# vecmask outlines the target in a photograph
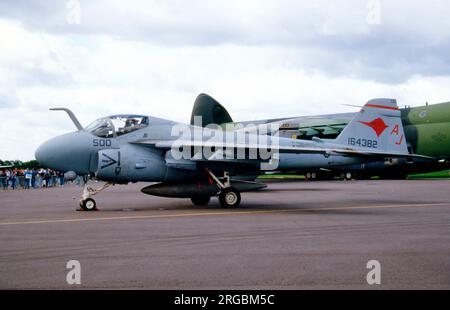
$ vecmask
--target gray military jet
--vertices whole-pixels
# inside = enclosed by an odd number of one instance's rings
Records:
[[[141,189],[144,193],[163,197],[190,198],[195,205],[207,205],[213,196],[218,196],[221,205],[226,208],[237,207],[241,200],[240,192],[261,189],[267,185],[247,180],[253,179],[264,170],[285,171],[309,168],[334,167],[365,162],[376,161],[385,158],[403,158],[424,157],[408,153],[400,113],[395,99],[374,99],[366,103],[339,135],[336,139],[330,140],[316,138],[310,141],[294,139],[269,135],[265,132],[245,132],[237,130],[223,130],[218,126],[199,126],[182,124],[167,120],[144,115],[114,115],[98,119],[84,129],[72,112],[64,108],[50,109],[66,111],[74,123],[78,130],[52,139],[44,143],[36,150],[35,157],[42,165],[64,172],[72,171],[79,175],[88,176],[107,182],[100,189],[94,189],[86,184],[79,204],[83,210],[96,210],[96,203],[91,197],[110,185],[134,182],[159,182]]]

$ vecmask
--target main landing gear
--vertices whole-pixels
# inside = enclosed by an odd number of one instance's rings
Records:
[[[80,205],[81,211],[93,211],[97,210],[96,204],[95,200],[90,197],[93,196],[99,193],[110,186],[114,184],[112,183],[105,183],[104,185],[97,189],[95,189],[87,185],[87,182],[84,187],[82,196],[80,200]]]
[[[210,201],[210,197],[209,196],[197,195],[199,196],[195,196],[191,197],[191,199],[192,203],[196,206],[204,206],[208,205]]]
[[[220,191],[218,195],[220,204],[224,208],[234,208],[238,207],[241,201],[241,196],[239,191],[235,188],[231,186],[231,182],[229,174],[226,170],[224,173],[223,182],[222,182],[215,176],[211,170],[206,169],[210,177],[215,181],[217,185],[220,189]]]

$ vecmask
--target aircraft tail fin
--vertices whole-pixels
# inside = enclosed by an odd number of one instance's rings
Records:
[[[216,124],[220,125],[226,123],[232,123],[233,121],[227,110],[218,102],[210,96],[202,93],[203,94],[198,95],[195,101],[194,106],[192,111],[190,124],[193,125],[200,125],[200,124],[194,124],[196,116],[201,116],[201,122],[201,126],[204,127],[211,124]]]
[[[360,111],[349,123],[334,141],[335,143],[360,150],[371,151],[377,151],[389,153],[401,153],[408,154],[407,143],[405,139],[404,131],[401,118],[401,113],[398,107],[395,99],[383,99],[373,99],[367,102]]]

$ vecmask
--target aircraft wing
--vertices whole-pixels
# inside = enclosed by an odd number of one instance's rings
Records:
[[[198,159],[192,158],[192,160],[199,161],[205,160],[212,161],[237,161],[242,162],[242,159],[232,159],[224,158],[220,160],[220,155],[226,156],[226,152],[228,151],[233,154],[236,150],[247,151],[254,151],[265,150],[272,153],[312,154],[335,155],[354,157],[383,158],[412,158],[433,159],[432,157],[420,155],[399,153],[371,152],[366,151],[342,148],[329,148],[290,146],[282,146],[270,147],[266,145],[239,143],[233,143],[210,141],[158,140],[140,140],[131,143],[135,144],[146,145],[159,149],[169,150],[170,148],[179,149],[187,147],[190,148],[208,148],[212,150],[213,155],[209,158],[203,158]],[[244,159],[247,161],[255,161],[255,159]]]

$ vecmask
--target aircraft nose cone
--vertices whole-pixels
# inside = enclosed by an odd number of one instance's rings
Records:
[[[85,133],[75,132],[56,137],[45,142],[36,149],[35,153],[35,157],[41,166],[64,172],[73,171],[79,174],[88,174],[89,172],[91,152],[90,140]]]
[[[50,159],[51,159],[51,155],[53,147],[52,142],[53,141],[49,140],[40,145],[35,152],[35,157],[38,162],[43,166],[47,167]]]

